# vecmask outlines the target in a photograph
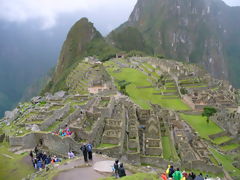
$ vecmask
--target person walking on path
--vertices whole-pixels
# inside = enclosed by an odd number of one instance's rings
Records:
[[[173,167],[174,166],[170,166],[168,176],[169,178],[173,178],[173,175],[175,171]]]
[[[91,162],[92,158],[92,149],[93,147],[91,143],[89,143],[88,145],[87,143],[87,147],[86,145],[88,154],[88,158]]]
[[[33,154],[32,149],[29,154],[29,157],[30,155],[32,162],[33,160]]]
[[[115,178],[116,177],[117,179],[119,175],[118,170],[119,172],[119,160],[116,160],[113,167],[114,167]]]
[[[182,176],[182,174],[180,170],[179,169],[178,167],[177,169],[173,174],[173,179],[176,180],[181,180]]]
[[[82,148],[80,148],[83,154],[85,163],[89,162],[88,161],[88,156],[87,158],[88,154],[88,153],[86,145],[85,144],[80,147]]]

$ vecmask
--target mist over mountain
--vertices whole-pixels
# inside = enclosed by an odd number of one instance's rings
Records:
[[[35,22],[30,22],[22,24],[11,23],[3,21],[0,22],[0,35],[1,39],[0,48],[0,111],[0,116],[2,116],[4,111],[8,110],[15,106],[17,102],[19,102],[27,89],[32,83],[34,83],[44,76],[55,66],[61,46],[68,30],[74,20],[68,21],[66,18],[65,23],[60,24],[51,30],[47,30],[43,31],[38,28],[38,24]],[[33,92],[33,96],[40,91]]]

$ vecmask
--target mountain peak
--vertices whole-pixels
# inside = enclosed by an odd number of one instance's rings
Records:
[[[239,86],[239,82],[236,79],[237,75],[240,70],[236,65],[240,55],[240,39],[238,34],[240,29],[240,25],[236,23],[236,17],[240,17],[240,8],[233,8],[228,6],[221,0],[167,0],[138,0],[136,5],[127,22],[120,26],[117,30],[113,31],[116,37],[120,34],[124,34],[128,26],[137,29],[139,37],[143,37],[143,41],[149,49],[152,49],[153,54],[163,54],[165,57],[198,64],[205,67],[214,77],[224,79],[230,79],[235,86]],[[117,44],[120,48],[119,42],[113,39],[113,44]]]

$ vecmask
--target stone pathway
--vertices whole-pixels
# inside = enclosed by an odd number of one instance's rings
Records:
[[[79,179],[90,180],[98,180],[96,179],[112,176],[112,166],[114,162],[114,160],[106,156],[93,154],[93,161],[88,164],[85,164],[82,157],[65,164],[58,167],[61,171],[58,175],[53,178],[53,180],[75,180]],[[128,171],[127,174],[131,174]]]

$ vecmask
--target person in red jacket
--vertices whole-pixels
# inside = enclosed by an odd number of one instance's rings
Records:
[[[161,178],[163,180],[167,180],[167,176],[166,173],[162,173]]]

